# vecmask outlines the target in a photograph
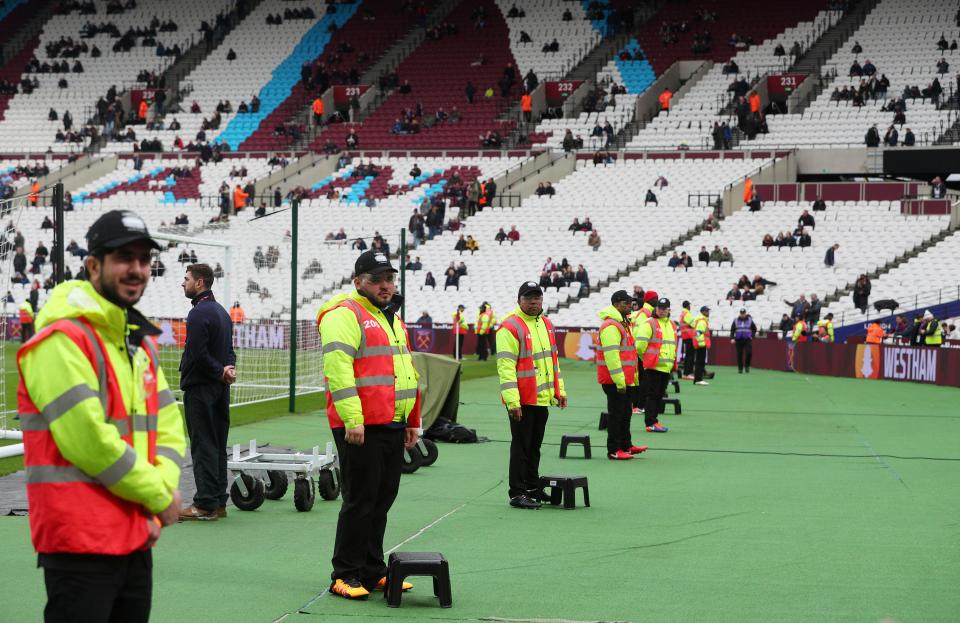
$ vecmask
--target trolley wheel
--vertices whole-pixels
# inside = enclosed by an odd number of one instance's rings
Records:
[[[423,461],[422,457],[423,455],[417,450],[412,449],[410,450],[404,449],[401,467],[401,472],[405,474],[410,474],[415,472],[421,466]]]
[[[281,471],[274,471],[272,470],[267,472],[267,483],[265,487],[265,498],[272,500],[279,500],[284,496],[288,488],[288,479],[286,473]]]
[[[231,486],[230,493],[231,500],[238,509],[246,511],[252,511],[257,509],[263,504],[265,497],[264,485],[262,481],[245,473],[241,473]],[[237,481],[242,479],[243,484],[247,491],[246,495],[243,494]]]
[[[434,464],[438,458],[439,452],[437,444],[433,440],[427,439],[421,439],[417,446],[417,449],[421,456],[422,464],[424,466],[429,466]]]
[[[318,473],[317,488],[321,497],[325,500],[334,500],[340,495],[340,485],[339,470],[334,471],[327,469],[323,469]]]
[[[313,478],[297,478],[294,483],[294,503],[297,511],[304,512],[310,511],[314,504],[315,498]]]

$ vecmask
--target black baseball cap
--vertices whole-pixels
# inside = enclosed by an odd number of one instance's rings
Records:
[[[394,273],[398,272],[391,264],[388,256],[380,250],[367,250],[358,257],[355,263],[355,268],[354,275],[368,274],[373,275],[389,271]]]
[[[161,246],[152,238],[145,223],[141,217],[134,212],[123,210],[111,210],[100,216],[91,226],[86,234],[87,245],[91,253],[99,251],[113,251],[130,243],[141,240],[146,240],[153,249],[160,250]]]
[[[742,313],[747,313],[747,309],[745,307],[741,307],[739,311],[739,313],[744,314]]]
[[[631,302],[634,300],[633,297],[628,294],[626,290],[618,290],[612,294],[611,299],[611,304],[616,304],[622,302]]]
[[[671,303],[669,299],[665,298],[659,298],[656,305],[659,308],[669,309],[671,307]]]
[[[542,296],[543,292],[538,283],[531,281],[527,281],[520,286],[518,292],[518,299],[527,296]]]
[[[710,308],[707,306],[703,306],[699,309],[701,313],[710,311]]]

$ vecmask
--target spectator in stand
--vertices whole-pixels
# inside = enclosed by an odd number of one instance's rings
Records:
[[[584,231],[591,231],[593,230],[593,226],[589,217],[586,217],[584,221],[581,225],[581,230]]]
[[[417,163],[414,163],[413,167],[409,172],[409,176],[412,178],[416,178],[422,176],[422,171],[419,167]]]
[[[502,245],[503,241],[507,240],[507,234],[501,226],[495,236],[495,241]]]
[[[515,225],[511,225],[511,228],[507,235],[508,238],[511,242],[511,244],[520,240],[520,234],[517,230]]]
[[[747,205],[749,206],[749,211],[754,212],[762,210],[762,203],[756,190],[753,190],[751,194],[750,199]]]
[[[809,305],[804,294],[800,294],[798,299],[792,302],[788,301],[784,298],[784,303],[791,307],[791,312],[790,319],[795,320],[800,319],[806,316]]]
[[[421,314],[421,316],[416,320],[417,324],[429,326],[433,324],[432,318],[425,309]]]
[[[734,259],[732,254],[725,245],[722,250],[721,257],[721,261],[725,262],[729,262],[732,264]]]
[[[849,77],[863,77],[863,69],[860,64],[858,60],[854,60],[854,61],[849,70]]]
[[[711,252],[709,256],[709,260],[715,263],[718,263],[722,261],[722,252],[718,244],[714,248]]]
[[[601,245],[601,239],[599,234],[596,230],[592,230],[588,238],[588,246],[592,248],[593,251],[598,251]]]
[[[458,238],[457,242],[455,244],[454,250],[461,254],[467,249],[466,244],[465,236],[461,234]]]
[[[645,207],[652,203],[656,206],[658,206],[658,201],[656,196],[651,189],[647,189],[644,202]]]
[[[784,313],[778,326],[778,330],[780,331],[781,335],[781,339],[786,339],[788,335],[792,333],[794,323],[789,314]]]
[[[896,147],[898,143],[899,137],[898,133],[894,125],[890,125],[885,133],[883,140],[884,144],[890,147]],[[895,116],[895,118],[895,124],[897,121]]]
[[[812,245],[812,240],[811,236],[807,233],[805,229],[802,229],[799,236],[797,241],[797,245],[802,248],[809,247]]]
[[[806,311],[805,319],[809,327],[814,327],[819,320],[822,308],[822,304],[815,292],[810,295],[810,303]]]
[[[865,143],[868,148],[875,148],[880,146],[881,139],[875,123],[867,132],[865,138]]]
[[[824,262],[827,267],[834,267],[836,260],[835,254],[837,249],[839,248],[839,244],[835,244],[828,248],[825,257]]]
[[[947,74],[949,71],[949,63],[944,59],[946,58],[941,57],[937,64],[937,74]]]
[[[774,239],[771,234],[768,233],[764,235],[762,242],[762,246],[766,248],[770,248],[770,247],[774,246]]]
[[[683,266],[685,270],[691,268],[693,265],[693,261],[691,257],[684,251],[680,254],[680,262],[682,266]]]
[[[941,178],[938,176],[931,181],[931,197],[934,199],[942,199],[946,197],[946,187]]]
[[[812,205],[812,211],[826,211],[826,204],[823,200],[819,195]]]
[[[681,265],[680,257],[678,255],[676,251],[674,251],[671,257],[668,262],[668,266],[674,270]]]
[[[808,227],[815,230],[815,220],[813,216],[809,214],[808,210],[804,210],[801,215],[798,219],[798,226],[803,227]]]
[[[867,309],[872,286],[870,279],[866,274],[861,274],[855,283],[853,294],[853,300],[855,307],[865,314]]]
[[[469,234],[466,241],[466,249],[470,251],[472,254],[478,250],[479,250],[479,246],[476,240]]]
[[[741,293],[738,284],[733,284],[732,288],[728,291],[726,295],[726,299],[728,302],[737,301],[741,300]]]
[[[358,238],[354,240],[354,241],[351,247],[354,250],[360,251],[364,251],[367,249],[367,245],[363,238]]]
[[[902,145],[906,147],[910,147],[915,146],[916,142],[916,138],[912,130],[908,127],[905,132],[904,139]]]
[[[434,288],[436,287],[436,282],[434,277],[431,272],[428,271],[425,276],[424,286]]]
[[[408,255],[408,260],[406,264],[406,269],[413,271],[418,271],[422,269],[422,264],[418,255],[414,260],[410,260]]]
[[[710,256],[708,251],[707,251],[705,246],[701,246],[701,248],[698,254],[698,261],[703,262],[709,265]]]
[[[751,284],[753,290],[758,296],[764,293],[767,286],[776,286],[777,283],[764,278],[760,275],[756,274]]]
[[[445,288],[453,286],[459,290],[459,275],[456,270],[452,265],[445,271]]]
[[[583,231],[581,223],[576,216],[573,221],[567,230],[576,233],[580,231]]]

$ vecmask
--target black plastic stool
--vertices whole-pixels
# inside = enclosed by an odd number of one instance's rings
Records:
[[[673,398],[662,398],[661,414],[665,412],[666,406],[668,403],[674,407],[674,414],[682,414],[682,409],[681,404],[679,399]]]
[[[576,435],[562,434],[559,458],[567,458],[567,448],[569,444],[579,444],[583,446],[585,459],[591,459],[592,457],[590,439],[589,435]]]
[[[672,378],[669,383],[673,386],[674,390],[674,393],[680,393],[680,385],[679,380],[675,379],[677,378]]]
[[[387,578],[384,596],[389,607],[400,607],[403,581],[410,576],[433,576],[434,593],[439,599],[440,606],[444,608],[452,608],[452,595],[448,562],[441,553],[434,552],[395,552],[390,555],[388,562]]]
[[[576,498],[575,491],[578,487],[583,489],[583,498],[585,507],[590,507],[588,481],[586,476],[556,475],[541,476],[540,483],[542,487],[550,487],[550,504],[556,506],[562,502],[564,509],[574,509],[576,506],[575,500]]]
[[[608,412],[602,411],[600,414],[600,418],[598,428],[598,430],[604,430],[607,428]]]

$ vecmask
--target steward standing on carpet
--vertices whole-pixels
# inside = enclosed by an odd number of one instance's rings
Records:
[[[34,334],[34,321],[35,317],[34,310],[30,302],[25,300],[19,307],[19,317],[21,329],[21,343],[26,343]]]
[[[464,356],[464,344],[465,336],[469,328],[465,315],[465,306],[461,304],[453,314],[453,330],[454,336],[457,341],[455,345],[455,356],[461,360]]]
[[[661,297],[657,302],[654,316],[638,327],[636,341],[637,349],[641,354],[641,360],[644,370],[641,393],[645,396],[644,406],[646,431],[654,433],[665,433],[669,430],[659,423],[662,401],[673,371],[677,368],[676,356],[677,346],[677,331],[675,323],[670,319],[670,300]]]
[[[752,340],[757,331],[757,327],[748,313],[746,308],[739,309],[739,316],[735,318],[731,325],[730,332],[732,337],[730,342],[735,344],[738,370],[738,373],[750,372],[750,367],[752,356]]]
[[[596,354],[597,377],[607,400],[607,457],[612,460],[630,460],[635,455],[643,452],[648,448],[632,445],[630,427],[633,404],[637,390],[637,378],[638,359],[634,339],[625,318],[631,307],[632,297],[623,289],[612,294],[611,305],[601,310],[598,314],[602,321],[599,332],[600,344]]]
[[[693,343],[696,333],[693,327],[694,317],[690,309],[691,305],[690,301],[684,299],[682,306],[679,325],[683,347],[683,363],[682,378],[685,380],[693,380],[693,375],[695,354]]]
[[[145,623],[149,618],[152,590],[152,548],[160,536],[161,527],[175,524],[180,506],[179,479],[185,444],[181,415],[160,367],[155,337],[161,333],[135,307],[150,280],[151,249],[159,249],[140,216],[128,211],[108,211],[92,225],[86,236],[90,253],[83,262],[89,281],[68,281],[55,287],[36,321],[40,332],[17,352],[19,372],[18,409],[22,425],[31,535],[45,579],[47,594],[44,622]]]
[[[478,360],[482,361],[486,361],[488,357],[489,347],[489,335],[493,330],[494,318],[492,309],[488,303],[485,302],[481,304],[475,324],[475,330],[477,338],[477,348]]]
[[[643,348],[637,343],[637,339],[639,327],[646,323],[648,319],[654,315],[655,311],[654,306],[658,299],[657,291],[649,290],[642,294],[642,300],[637,301],[639,308],[630,314],[629,319],[630,330],[634,337],[638,352],[638,362],[642,355]],[[644,407],[646,398],[644,394],[643,375],[642,361],[638,368],[638,388],[635,393],[633,405],[633,412],[638,414]]]
[[[501,396],[509,416],[512,440],[510,449],[509,488],[510,505],[517,508],[537,509],[546,498],[540,484],[539,472],[540,452],[548,416],[548,407],[554,405],[565,408],[567,400],[558,360],[558,352],[553,325],[543,314],[543,291],[536,282],[528,281],[521,285],[518,292],[518,307],[504,317],[497,331],[497,366]]]
[[[698,315],[694,321],[694,328],[695,332],[694,343],[694,384],[699,385],[708,385],[709,383],[704,380],[705,374],[705,365],[707,352],[711,344],[710,335],[709,320],[710,308],[706,306],[702,306]]]
[[[388,513],[398,493],[404,448],[410,449],[417,443],[420,433],[420,393],[406,328],[390,303],[396,293],[395,279],[397,272],[383,251],[367,250],[355,262],[354,292],[336,296],[321,307],[317,321],[322,344],[328,418],[340,460],[342,505],[337,526],[332,562],[331,593],[350,599],[364,599],[371,591],[384,589],[386,582],[383,542]],[[404,583],[404,591],[413,587]]]
[[[233,346],[233,325],[228,313],[215,299],[211,288],[214,281],[213,269],[205,264],[192,264],[187,267],[182,285],[185,296],[191,300],[192,308],[186,318],[187,337],[180,363],[180,386],[183,391],[184,412],[189,439],[196,490],[192,504],[180,511],[180,520],[214,520],[226,517],[226,510],[228,482],[226,448],[230,422],[230,387],[236,380],[236,357]]]

